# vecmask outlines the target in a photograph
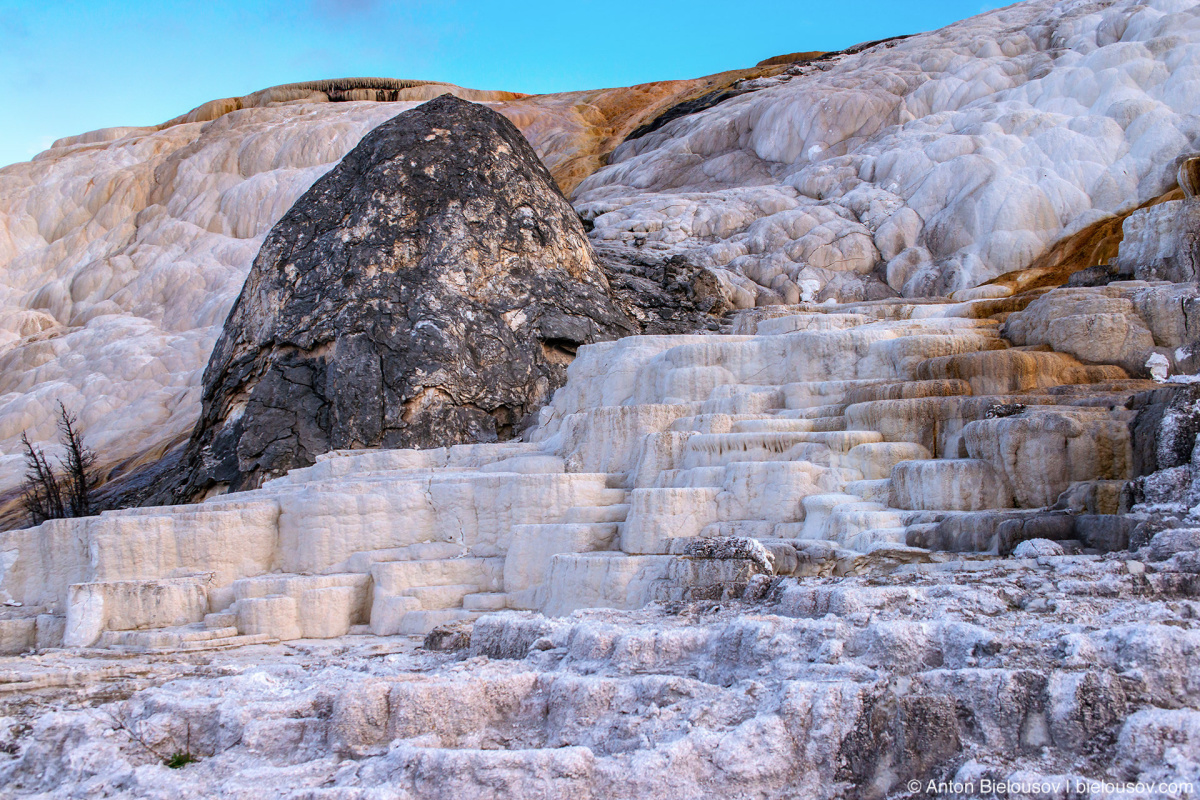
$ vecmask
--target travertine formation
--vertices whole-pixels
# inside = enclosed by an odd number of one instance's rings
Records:
[[[1194,669],[1196,579],[1200,492],[1200,398],[1186,385],[1156,384],[1043,347],[1009,347],[996,317],[1082,290],[1062,289],[1007,299],[780,307],[736,316],[729,335],[632,337],[582,348],[531,441],[418,451],[338,451],[253,491],[182,507],[115,512],[3,534],[4,643],[10,649],[76,647],[13,661],[4,677],[1,777],[14,794],[124,793],[133,797],[657,797],[885,797],[913,780],[1008,781],[1074,786],[1096,781],[1147,782],[1146,797],[1187,797],[1200,773]],[[472,630],[445,628],[426,642],[456,651],[440,657],[387,637],[480,618]],[[201,759],[178,774],[161,764],[181,752]],[[1189,290],[1164,284],[1115,284],[1121,291]],[[1171,330],[1163,318],[1147,318],[1149,330]]]
[[[186,505],[131,509],[0,533],[0,696],[0,785],[15,796],[390,798],[986,797],[983,781],[1011,782],[1010,797],[1195,797],[1200,768],[1196,619],[1200,618],[1200,301],[1195,98],[1199,6],[1185,0],[1138,4],[1034,0],[927,34],[772,68],[776,72],[693,95],[626,128],[632,137],[573,195],[607,264],[613,305],[648,332],[579,346],[563,384],[520,440],[419,449],[336,449],[249,490]],[[204,125],[155,167],[155,185],[219,172],[214,162],[256,151],[248,130],[266,123],[283,153],[324,144],[320,126],[400,107],[366,103],[331,112],[333,94],[367,87],[300,87],[325,96],[267,108],[244,98],[161,130],[91,146],[108,157]],[[129,325],[127,311],[88,318],[64,337],[23,335],[6,355],[31,396],[50,391],[101,324]],[[327,274],[340,237],[296,259],[274,257],[293,237],[270,237],[246,291],[274,323],[291,288]],[[198,188],[181,210],[141,211],[123,230],[143,243],[159,222],[206,254],[214,239],[159,218],[206,206],[214,195]],[[544,247],[586,279],[591,251],[567,210]],[[64,262],[109,246],[82,213],[57,239]],[[306,199],[355,195],[345,173],[376,163],[353,154]],[[386,192],[378,186],[332,215],[354,230]],[[253,355],[263,340],[235,309],[229,338]],[[676,335],[674,326],[733,308],[721,327]],[[35,346],[60,347],[42,378],[27,376]],[[12,275],[32,280],[43,253],[13,258]],[[309,356],[311,326],[305,319],[283,338]],[[253,181],[218,180],[230,210]],[[270,286],[271,268],[305,262],[293,281]],[[405,125],[400,117],[362,142],[367,151]],[[408,119],[466,107],[447,98]],[[245,237],[262,236],[273,215],[261,212]],[[39,296],[73,310],[66,287]],[[218,348],[216,375],[243,350]],[[554,139],[517,120],[535,146]]]
[[[1117,212],[1127,211],[1173,187],[1178,157],[1190,151],[1197,135],[1195,68],[1196,7],[1192,2],[1020,3],[929,33],[880,44],[830,66],[818,61],[763,81],[772,84],[618,147],[610,167],[583,181],[574,198],[582,212],[595,220],[598,238],[628,240],[686,253],[727,270],[746,305],[794,300],[803,281],[814,280],[822,287],[817,299],[866,297],[889,288],[906,296],[945,295],[1028,265],[1058,239]]]
[[[10,661],[0,693],[0,778],[14,795],[112,794],[136,797],[697,798],[715,795],[811,798],[904,796],[909,781],[920,781],[919,795],[956,796],[937,782],[1003,782],[1098,798],[1116,784],[1141,797],[1190,797],[1200,773],[1196,663],[1197,517],[1136,543],[1101,539],[1185,521],[1188,502],[1200,502],[1200,395],[1120,377],[1119,367],[1087,367],[1067,355],[1002,346],[991,300],[966,303],[888,303],[737,317],[743,335],[633,338],[583,348],[535,443],[335,454],[252,493],[176,509],[116,513],[4,535],[11,568],[3,585],[46,607],[10,609],[9,645],[69,643],[101,646]],[[471,619],[484,611],[537,606],[551,614],[488,613],[463,632],[427,637],[448,656],[372,636]],[[1068,486],[1054,509],[1004,510],[1025,492],[1054,493],[1037,476]],[[1136,461],[1145,470],[1136,515],[1113,516]],[[54,614],[52,581],[71,581],[65,619]],[[152,581],[127,571],[152,553],[164,577]],[[556,615],[591,604],[635,608],[653,598],[658,608]],[[183,753],[200,759],[176,773],[162,762]],[[790,381],[792,369],[809,369],[834,380]],[[1021,371],[1025,355],[1043,360],[1041,372]],[[888,440],[863,422],[888,420]],[[59,557],[86,536],[87,551]],[[609,380],[577,381],[604,368]],[[912,544],[938,535],[934,550]]]
[[[26,428],[34,441],[51,441],[57,399],[76,410],[110,470],[145,463],[188,437],[200,407],[201,371],[266,233],[300,195],[349,151],[365,133],[403,109],[448,90],[490,103],[516,123],[595,229],[597,241],[623,242],[715,269],[732,301],[741,305],[951,292],[1027,265],[1059,239],[1171,189],[1177,160],[1196,139],[1195,4],[1181,0],[1061,3],[1033,0],[924,34],[822,59],[697,80],[532,97],[395,81],[325,81],[216,101],[159,129],[113,129],[62,140],[34,161],[0,170],[0,325],[8,342],[0,357],[0,491],[19,480],[18,436]],[[622,144],[622,140],[673,107],[728,89],[737,95]]]
[[[561,614],[588,607],[637,608],[652,600],[689,599],[698,586],[722,585],[752,557],[712,558],[690,549],[698,539],[733,537],[766,542],[773,573],[844,570],[861,559],[924,560],[927,549],[1007,553],[1027,538],[1069,539],[1100,550],[1125,550],[1141,517],[1075,518],[1116,513],[1124,481],[1174,465],[1136,455],[1160,436],[1138,409],[1164,416],[1154,383],[1106,361],[1121,360],[1132,329],[1145,331],[1144,351],[1174,353],[1195,330],[1196,286],[1128,281],[1092,289],[1057,289],[1000,299],[877,302],[769,307],[735,317],[729,335],[637,336],[581,347],[560,390],[525,441],[421,450],[335,451],[262,487],[189,506],[115,512],[6,533],[2,590],[21,607],[3,624],[10,650],[48,644],[163,647],[264,636],[279,639],[336,636],[367,624],[375,634],[414,633],[501,607]],[[1089,341],[1075,356],[1047,346],[1078,317],[1109,322],[1067,339]],[[1035,341],[1012,347],[1003,329]],[[1056,324],[1038,325],[1045,308]]]
[[[1015,796],[1105,797],[1103,784],[1143,783],[1154,790],[1108,795],[1185,799],[1200,770],[1194,597],[1186,588],[1195,575],[1146,571],[1140,562],[1067,556],[951,561],[902,567],[889,576],[782,579],[766,603],[706,603],[684,613],[592,611],[567,619],[526,618],[508,611],[477,622],[468,647],[448,657],[416,650],[407,640],[339,639],[334,647],[318,642],[141,660],[56,653],[22,665],[0,684],[0,745],[20,747],[19,757],[0,761],[0,778],[13,796],[107,796],[149,798],[512,798],[688,798],[977,797],[982,780],[1059,789]],[[40,715],[17,699],[23,693],[75,709]],[[930,781],[974,781],[975,791],[925,791]],[[199,759],[180,770],[167,769],[159,757],[188,752]],[[907,793],[909,780],[921,781],[922,791]]]
[[[77,413],[107,471],[129,472],[189,438],[200,410],[202,374],[223,323],[268,232],[300,196],[374,128],[404,110],[446,92],[489,104],[516,123],[563,188],[570,190],[632,130],[678,102],[764,71],[760,69],[648,85],[514,99],[513,93],[476,91],[443,84],[422,84],[401,90],[402,81],[329,81],[269,89],[247,97],[214,101],[160,127],[108,129],[61,140],[33,161],[0,169],[0,496],[13,491],[23,471],[18,440],[23,429],[34,442],[54,442],[58,399]]]

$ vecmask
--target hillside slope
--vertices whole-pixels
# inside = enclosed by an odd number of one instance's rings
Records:
[[[594,229],[592,238],[714,268],[734,304],[743,307],[813,298],[846,301],[903,295],[949,294],[1027,266],[1064,238],[1172,190],[1178,158],[1196,148],[1200,132],[1200,22],[1197,3],[1181,0],[1150,3],[1031,0],[928,33],[800,63],[627,88],[531,97],[406,81],[318,82],[214,101],[160,127],[111,129],[62,140],[33,161],[0,169],[0,479],[0,491],[14,487],[22,470],[17,437],[26,429],[34,441],[51,440],[57,400],[75,409],[110,471],[150,461],[187,437],[198,416],[200,377],[213,343],[267,231],[308,187],[379,123],[443,90],[490,103],[516,123]],[[678,117],[654,129],[654,120],[673,106]]]
[[[106,469],[128,469],[151,460],[188,437],[199,416],[201,376],[215,341],[266,234],[300,196],[376,126],[435,95],[448,92],[488,103],[516,122],[562,187],[571,188],[631,131],[674,104],[765,70],[755,69],[690,80],[517,99],[513,93],[466,90],[446,84],[421,84],[406,90],[387,80],[324,82],[358,87],[331,103],[329,91],[286,87],[211,102],[158,127],[109,129],[64,139],[32,161],[0,168],[0,457],[0,493],[16,486],[22,469],[18,437],[26,429],[34,442],[54,440],[56,402],[60,399],[77,412],[93,447],[103,455]],[[359,99],[363,84],[380,87],[386,101]]]

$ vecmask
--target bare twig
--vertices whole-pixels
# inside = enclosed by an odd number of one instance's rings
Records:
[[[26,481],[23,491],[23,502],[35,526],[48,519],[60,518],[66,515],[62,499],[61,489],[58,479],[42,451],[33,447],[27,435],[24,431],[20,437],[25,450],[26,472]]]
[[[96,454],[83,443],[82,436],[77,426],[77,416],[68,412],[64,404],[60,401],[60,418],[58,424],[64,446],[67,452],[66,458],[61,463],[66,472],[67,494],[71,516],[76,517],[86,516],[93,512],[91,494],[97,483],[93,470],[96,460]]]
[[[150,745],[139,735],[122,719],[115,714],[105,709],[97,709],[102,713],[109,718],[112,723],[132,740],[160,761],[166,761],[168,757],[155,748]]]
[[[87,516],[94,512],[93,492],[99,481],[95,472],[96,454],[84,444],[76,415],[69,412],[61,401],[58,426],[66,456],[59,461],[61,473],[52,468],[44,452],[30,442],[26,433],[22,432],[21,441],[25,452],[26,472],[22,500],[34,526],[50,519]]]
[[[105,709],[99,709],[112,723],[115,727],[123,732],[135,743],[141,747],[164,765],[172,769],[179,769],[200,759],[191,752],[190,739],[190,721],[186,722],[186,741],[184,750],[176,750],[168,755],[151,745],[141,736],[136,732],[134,728],[123,719]]]

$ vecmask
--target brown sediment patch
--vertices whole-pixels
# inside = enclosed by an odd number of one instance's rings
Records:
[[[827,51],[805,51],[775,56],[761,61],[756,65],[760,67],[782,65],[786,65],[805,62],[818,58],[827,54]]]
[[[678,106],[712,95],[720,95],[739,81],[777,74],[784,68],[776,66],[734,70],[694,79],[665,81],[621,87],[533,96],[499,104],[494,107],[511,120],[531,142],[564,193],[569,196],[585,178],[606,164],[612,151],[638,129],[652,128],[655,121]]]
[[[1101,265],[1116,257],[1123,237],[1123,223],[1135,211],[1171,201],[1183,199],[1184,192],[1177,187],[1142,204],[1135,209],[1098,221],[1075,233],[1061,239],[1027,268],[1002,274],[982,285],[1009,286],[1015,294],[1036,289],[1063,286],[1074,272]]]
[[[244,96],[215,99],[157,126],[119,129],[122,134],[138,131],[150,133],[184,124],[209,122],[236,111],[282,103],[371,102],[423,102],[447,93],[472,102],[488,104],[511,120],[526,135],[564,193],[569,195],[587,176],[605,164],[610,153],[635,130],[651,124],[675,107],[712,95],[710,105],[733,94],[724,95],[737,81],[779,74],[784,66],[757,67],[729,71],[692,79],[662,81],[631,86],[539,95],[507,91],[470,89],[443,82],[386,78],[347,78],[303,82],[270,87]],[[102,141],[95,131],[55,141],[54,148]]]
[[[302,101],[316,102],[372,101],[377,102],[424,101],[448,93],[473,102],[499,102],[524,98],[530,95],[506,91],[470,89],[443,82],[386,78],[342,78],[293,83],[268,88],[240,97],[223,98],[207,102],[187,113],[156,126],[159,131],[179,124],[210,121],[237,110],[262,107],[275,103]]]

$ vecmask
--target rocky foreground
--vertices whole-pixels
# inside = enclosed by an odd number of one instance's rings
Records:
[[[337,451],[261,487],[192,506],[119,512],[4,534],[11,560],[2,587],[23,602],[0,619],[7,647],[38,652],[5,660],[3,785],[10,796],[219,797],[978,797],[997,784],[1013,797],[1192,797],[1200,769],[1196,659],[1200,534],[1200,400],[1192,383],[1129,379],[1119,365],[1088,365],[1044,345],[1015,347],[999,333],[1033,335],[1040,314],[1085,327],[1094,314],[1063,314],[1064,303],[1103,303],[1128,332],[1107,347],[1188,322],[1197,289],[1183,283],[1129,281],[983,300],[786,307],[738,314],[725,335],[640,337],[584,346],[530,441],[422,451]]]
[[[1200,774],[1198,575],[1179,561],[1150,561],[1164,553],[1038,556],[1033,550],[1025,558],[934,558],[900,567],[883,558],[857,566],[860,576],[755,581],[756,602],[716,600],[626,612],[590,611],[559,619],[505,613],[482,617],[452,653],[428,652],[409,639],[355,636],[191,655],[147,656],[57,652],[3,663],[0,779],[5,796],[183,798],[674,798],[979,797],[986,782],[1015,784],[1008,797],[1193,797]],[[196,761],[174,770],[163,762],[186,752]]]
[[[0,492],[20,481],[19,435],[26,429],[34,441],[53,441],[57,399],[77,411],[108,472],[122,475],[188,440],[201,409],[202,377],[215,342],[268,232],[297,200],[373,129],[396,114],[446,92],[491,105],[519,127],[578,210],[594,225],[593,241],[683,259],[721,284],[733,305],[945,295],[1033,265],[1069,237],[1083,234],[1076,267],[1098,266],[1089,232],[1174,189],[1177,160],[1193,151],[1198,133],[1196,6],[1190,2],[1064,2],[1031,0],[898,41],[700,79],[530,97],[419,81],[355,80],[295,84],[211,102],[155,128],[115,128],[66,138],[32,161],[0,169]]]

